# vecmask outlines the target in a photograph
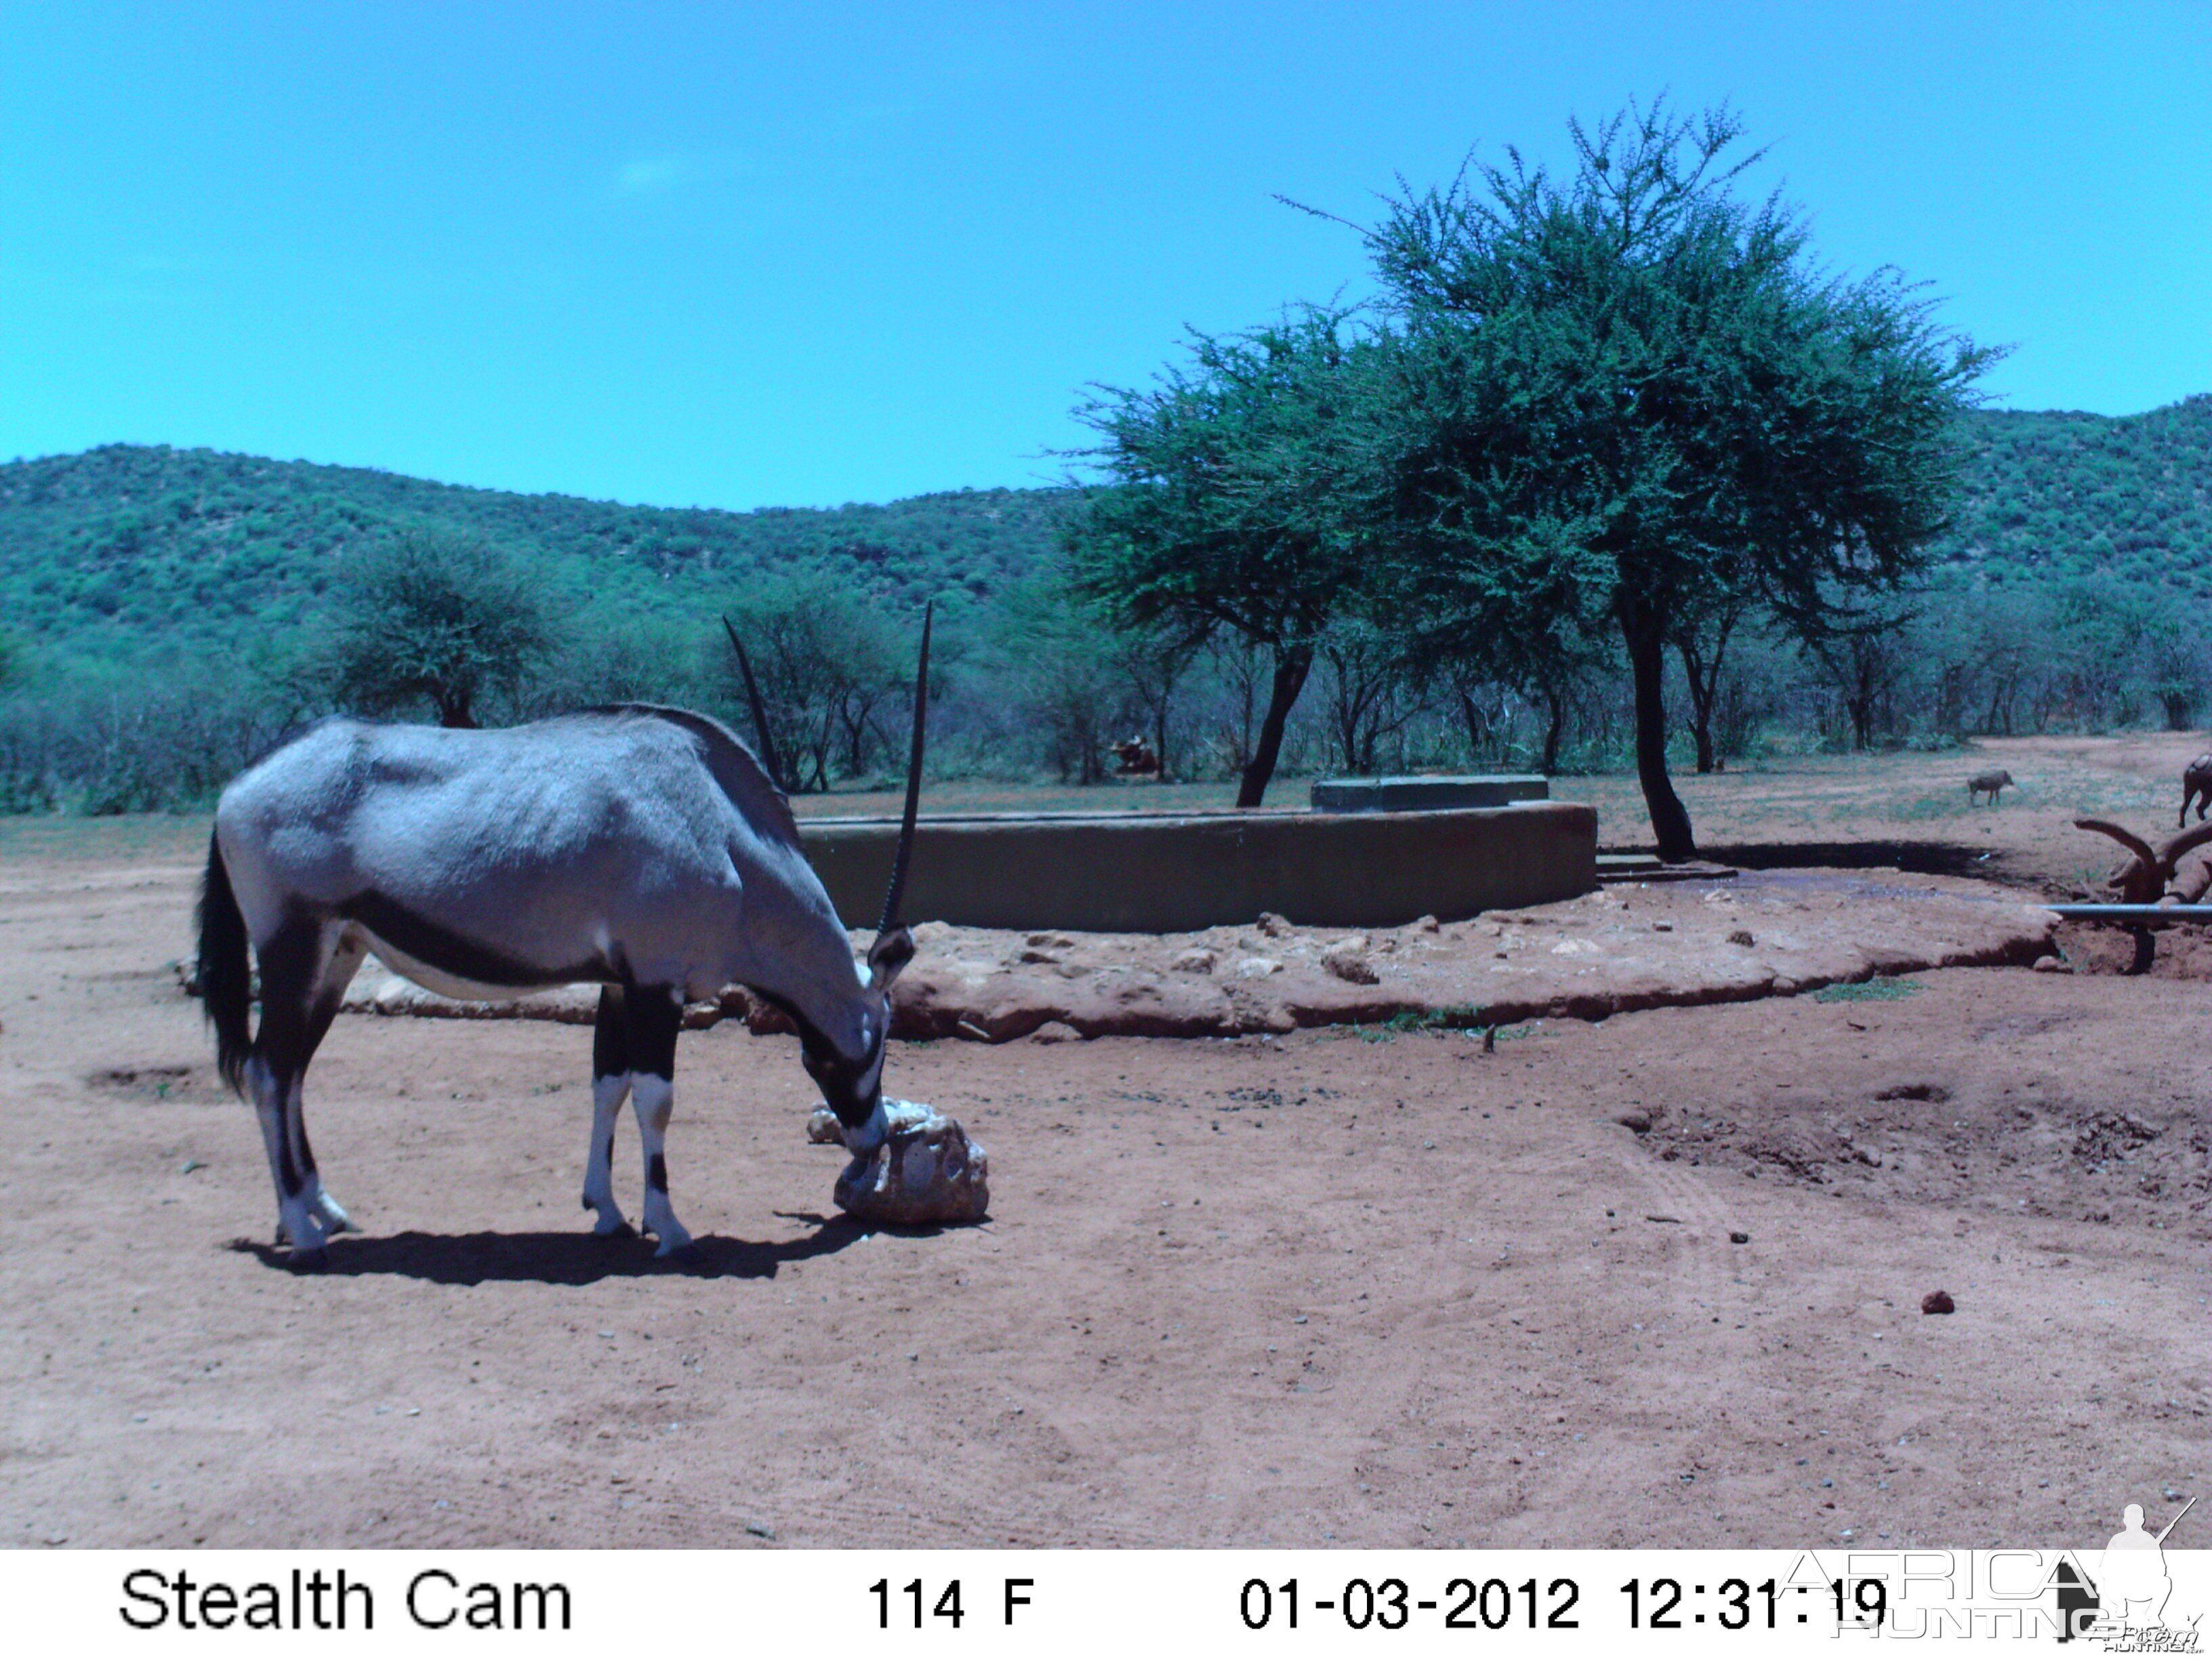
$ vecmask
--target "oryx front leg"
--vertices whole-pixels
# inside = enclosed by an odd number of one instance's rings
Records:
[[[672,1113],[672,1080],[647,1073],[633,1076],[633,1101],[642,1143],[645,1174],[643,1228],[660,1241],[656,1254],[664,1256],[690,1249],[690,1237],[676,1218],[670,1200],[665,1151],[665,1131]]]
[[[592,1093],[593,1115],[582,1197],[583,1207],[596,1212],[594,1235],[604,1237],[634,1237],[635,1231],[622,1213],[613,1192],[611,1167],[615,1133],[620,1108],[631,1090],[623,992],[615,986],[604,987],[594,1030]]]
[[[675,1217],[669,1196],[665,1139],[673,1105],[672,1073],[676,1040],[681,1024],[681,1002],[672,991],[633,989],[626,993],[626,1034],[632,1099],[641,1136],[645,1177],[641,1225],[659,1240],[657,1255],[664,1256],[690,1250],[690,1237]]]

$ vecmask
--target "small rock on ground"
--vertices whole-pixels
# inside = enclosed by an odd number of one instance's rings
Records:
[[[988,1209],[988,1157],[984,1148],[969,1139],[958,1122],[921,1103],[886,1099],[884,1105],[892,1127],[884,1145],[870,1156],[854,1158],[837,1179],[832,1197],[839,1207],[860,1221],[889,1225],[928,1225],[981,1221]],[[823,1107],[808,1120],[808,1139],[819,1142],[842,1142],[842,1133],[834,1115]]]

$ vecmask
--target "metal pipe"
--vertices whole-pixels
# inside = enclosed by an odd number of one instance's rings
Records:
[[[2212,921],[2212,904],[2058,903],[2041,906],[2066,920],[2105,920],[2139,922],[2169,920]]]

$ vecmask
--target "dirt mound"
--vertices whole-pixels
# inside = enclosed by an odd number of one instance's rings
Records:
[[[2070,1073],[2035,1068],[2023,1074],[1993,1068],[1994,1054],[1971,1050],[1923,1063],[1945,1080],[1920,1073],[1869,1089],[1863,1078],[1762,1088],[1754,1097],[1650,1107],[1644,1146],[1661,1160],[1717,1167],[1893,1201],[1999,1211],[2100,1224],[2200,1226],[2212,1200],[2212,1127],[2187,1093],[2116,1101],[2109,1080],[2085,1084]],[[1977,1033],[1978,1043],[2007,1048],[2020,1033],[1996,1027]]]
[[[2103,975],[2131,974],[2137,949],[2131,932],[2103,922],[2062,921],[2054,933],[2054,944],[2068,966],[2075,972]],[[2154,930],[2154,950],[2148,976],[2165,980],[2201,982],[2212,981],[2212,929],[2201,923],[2172,923]]]

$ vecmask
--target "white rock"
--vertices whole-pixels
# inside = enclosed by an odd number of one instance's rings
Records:
[[[988,1157],[984,1148],[970,1140],[958,1123],[924,1103],[884,1099],[891,1130],[884,1146],[869,1156],[854,1158],[838,1178],[833,1195],[838,1206],[861,1221],[893,1225],[920,1225],[981,1221],[988,1208]],[[809,1139],[842,1145],[842,1129],[826,1106],[809,1117]]]

